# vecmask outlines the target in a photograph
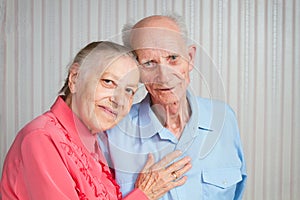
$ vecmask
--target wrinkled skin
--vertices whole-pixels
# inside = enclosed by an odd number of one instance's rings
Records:
[[[187,181],[187,177],[182,175],[192,168],[190,161],[192,160],[188,157],[185,157],[176,162],[170,164],[174,159],[178,158],[182,153],[178,151],[174,151],[163,158],[163,159],[156,163],[154,163],[154,158],[152,154],[149,154],[148,159],[143,169],[140,173],[137,179],[135,184],[135,188],[138,188],[145,193],[150,200],[160,199],[165,193],[174,188],[182,185]],[[172,175],[172,171],[176,173],[177,179]]]

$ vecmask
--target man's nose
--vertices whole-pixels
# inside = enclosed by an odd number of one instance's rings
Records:
[[[157,76],[159,80],[157,81],[164,83],[168,82],[170,78],[170,69],[171,71],[170,67],[164,64],[159,64],[158,67],[158,72]]]

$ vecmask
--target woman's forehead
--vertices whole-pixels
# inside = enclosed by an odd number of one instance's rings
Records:
[[[122,68],[121,62],[129,62],[133,63],[130,65],[134,66],[134,61],[133,57],[129,56],[128,54],[101,50],[102,51],[94,51],[89,54],[83,61],[80,68],[81,73],[83,74],[98,75],[98,76],[105,72],[109,67],[113,65],[116,68]],[[123,60],[121,61],[118,60]]]
[[[119,57],[108,64],[106,68],[103,73],[103,74],[107,74],[108,73],[113,74],[120,79],[130,73],[134,73],[134,72],[138,71],[138,67],[137,62],[130,56],[124,55],[120,57]]]

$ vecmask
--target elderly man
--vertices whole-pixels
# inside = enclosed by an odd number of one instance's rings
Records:
[[[190,73],[194,66],[196,51],[196,45],[187,46],[185,25],[175,16],[163,16],[155,15],[143,19],[127,30],[123,36],[124,44],[129,45],[135,51],[140,65],[141,81],[145,86],[148,93],[144,99],[133,106],[128,116],[115,128],[100,136],[104,142],[101,147],[115,172],[116,178],[124,195],[133,189],[136,177],[144,164],[148,153],[153,153],[156,159],[160,159],[168,153],[177,150],[183,151],[183,156],[192,157],[192,168],[187,174],[187,183],[168,192],[162,199],[166,200],[175,199],[211,199],[215,200],[226,199],[241,199],[246,184],[246,167],[237,124],[234,112],[223,102],[197,97],[188,89],[190,81]],[[172,172],[169,176],[173,176],[174,180],[182,178],[181,170]]]

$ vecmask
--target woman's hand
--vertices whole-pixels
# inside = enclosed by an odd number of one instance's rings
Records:
[[[178,186],[182,185],[186,182],[187,178],[186,176],[181,177],[184,174],[189,170],[190,170],[192,166],[190,162],[192,160],[188,157],[185,157],[180,160],[170,164],[173,160],[177,158],[181,155],[181,151],[175,151],[163,157],[163,159],[156,163],[154,163],[154,158],[152,154],[149,154],[148,159],[143,169],[140,173],[137,179],[135,184],[135,188],[138,188],[145,193],[150,200],[157,199],[161,197],[167,192],[172,189]]]

